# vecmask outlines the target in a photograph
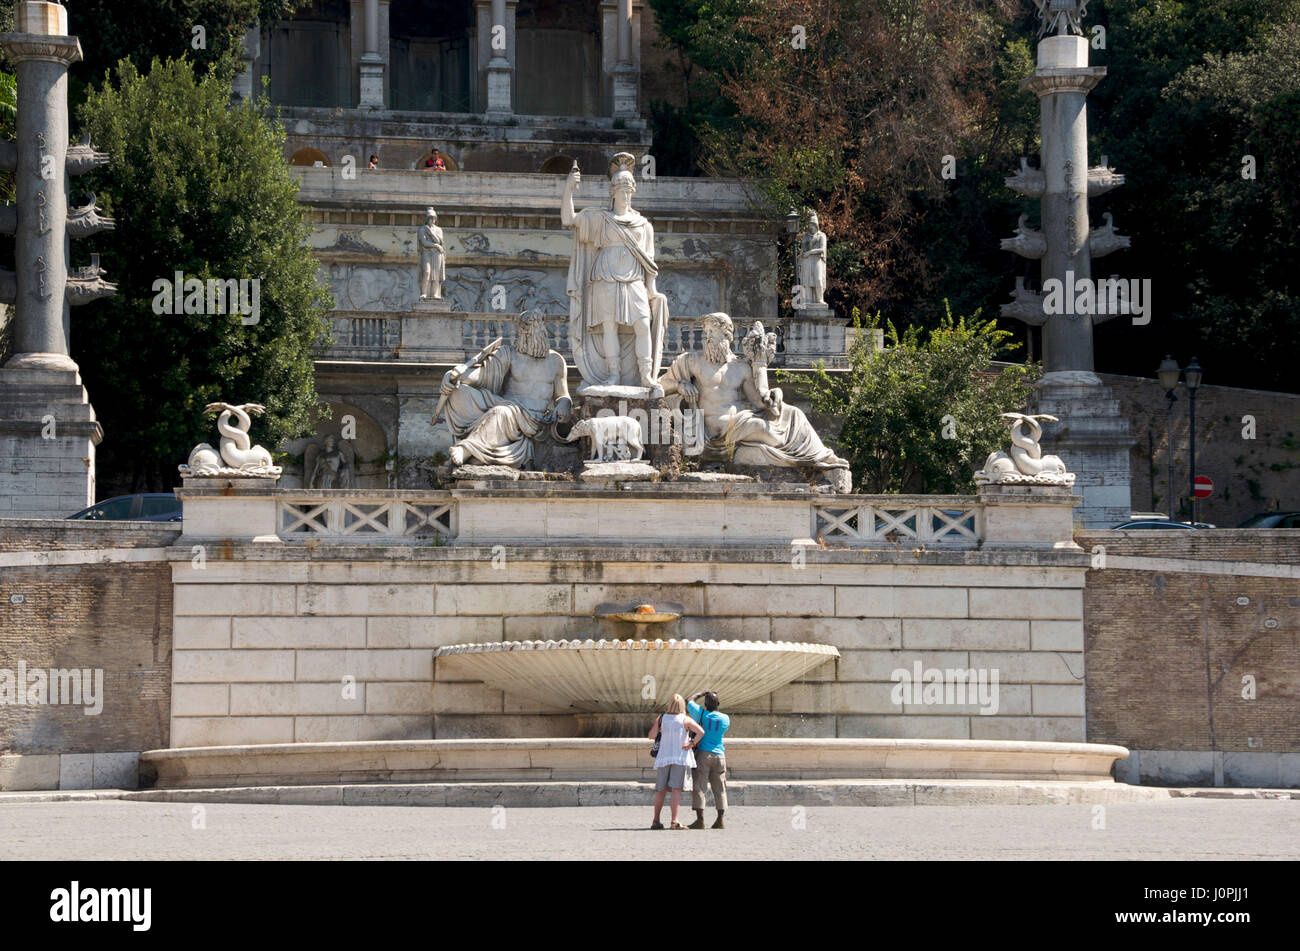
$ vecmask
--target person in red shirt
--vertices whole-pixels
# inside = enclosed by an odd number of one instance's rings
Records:
[[[445,162],[438,149],[434,148],[430,156],[425,163],[425,168],[429,170],[442,171],[447,171]]]

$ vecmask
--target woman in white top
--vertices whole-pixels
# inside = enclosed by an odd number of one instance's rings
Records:
[[[661,812],[666,793],[671,789],[670,813],[672,830],[685,829],[678,819],[679,806],[686,770],[696,767],[693,749],[704,733],[702,727],[685,713],[686,706],[684,698],[675,693],[666,713],[657,718],[649,733],[649,739],[653,740],[658,732],[663,732],[655,764],[657,771],[652,830],[664,828],[660,820]]]

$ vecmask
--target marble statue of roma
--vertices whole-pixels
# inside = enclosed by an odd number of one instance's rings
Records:
[[[631,386],[648,388],[650,397],[660,396],[656,379],[659,371],[668,316],[667,298],[657,291],[654,234],[651,224],[630,205],[636,186],[633,171],[635,157],[625,151],[615,155],[610,168],[611,207],[574,210],[573,194],[582,179],[576,161],[566,181],[561,201],[561,222],[574,230],[574,245],[566,287],[570,302],[570,337],[576,364],[585,382],[580,392],[591,386]]]
[[[486,464],[522,468],[531,463],[534,451],[534,439],[549,422],[567,422],[572,416],[572,403],[568,389],[565,358],[550,347],[542,312],[533,310],[518,315],[514,344],[502,344],[499,337],[475,358],[445,373],[441,384],[442,400],[434,414],[435,423],[444,404],[447,422],[456,441],[448,453],[453,464],[462,466],[470,457]]]
[[[443,231],[437,224],[437,215],[435,209],[431,207],[426,211],[426,222],[418,232],[420,275],[420,300],[442,300],[442,285],[446,278],[445,252]]]
[[[731,348],[735,328],[728,314],[718,312],[704,316],[704,350],[685,352],[675,359],[660,381],[666,395],[679,394],[686,403],[700,410],[705,421],[705,453],[732,455],[737,463],[783,467],[812,467],[825,470],[844,470],[836,479],[840,491],[847,491],[849,464],[825,446],[800,408],[784,403],[782,390],[767,386],[767,367],[776,350],[775,334],[764,334],[761,323],[756,323],[743,342],[745,357],[736,357]]]
[[[825,233],[820,230],[818,216],[809,209],[806,217],[807,231],[800,236],[799,277],[800,285],[805,289],[801,306],[816,305],[823,306],[827,275],[826,266],[827,240]]]

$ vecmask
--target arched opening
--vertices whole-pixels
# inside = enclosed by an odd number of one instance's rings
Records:
[[[436,171],[435,167],[429,165],[429,162],[434,160],[434,154],[432,148],[417,160],[414,167],[418,170],[427,171]],[[452,156],[444,150],[439,149],[438,155],[442,160],[445,167],[445,171],[455,171],[459,170],[459,166]]]
[[[391,69],[389,106],[395,110],[430,112],[471,112],[471,54],[469,35],[473,5],[463,0],[394,0],[390,8],[390,45]]]
[[[309,167],[329,167],[330,164],[326,155],[318,149],[310,147],[305,147],[294,153],[290,159],[290,166]]]
[[[571,170],[576,159],[572,156],[562,154],[553,157],[545,161],[539,170],[542,174],[566,174]]]

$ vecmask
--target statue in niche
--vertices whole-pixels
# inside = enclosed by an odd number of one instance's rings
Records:
[[[800,237],[799,266],[799,280],[804,293],[794,306],[797,310],[806,307],[825,307],[827,236],[819,229],[819,219],[815,212],[808,210],[806,214],[806,230]]]
[[[776,336],[757,322],[742,342],[743,359],[731,351],[735,325],[727,314],[719,312],[704,316],[704,350],[685,352],[675,359],[660,381],[666,395],[679,394],[688,405],[701,411],[704,419],[706,453],[731,457],[738,463],[779,467],[805,467],[826,470],[839,491],[849,491],[849,464],[825,446],[800,408],[784,403],[782,390],[768,386],[767,368],[776,351]]]
[[[325,437],[321,446],[310,444],[304,450],[304,484],[311,489],[350,489],[355,487],[355,450],[349,440],[341,440],[331,434]]]
[[[582,179],[576,161],[568,176],[561,200],[561,222],[574,230],[574,244],[566,288],[570,303],[570,335],[575,361],[585,382],[580,393],[601,386],[627,386],[645,389],[650,397],[662,396],[656,381],[662,359],[663,342],[668,321],[667,298],[655,288],[659,269],[655,261],[653,228],[648,221],[631,207],[631,199],[636,190],[633,155],[620,151],[610,164],[610,209],[590,208],[575,213],[572,195]]]
[[[437,224],[437,215],[435,209],[431,207],[426,210],[426,222],[418,232],[420,274],[420,300],[442,300],[442,284],[446,278],[444,235],[442,230]]]
[[[472,458],[486,464],[522,468],[532,463],[535,437],[551,422],[566,423],[572,416],[572,404],[567,385],[566,360],[550,347],[543,314],[535,310],[518,315],[514,344],[503,344],[499,337],[475,357],[443,375],[442,394],[434,419],[445,409],[447,423],[456,441],[449,453],[452,463],[459,466]]]

